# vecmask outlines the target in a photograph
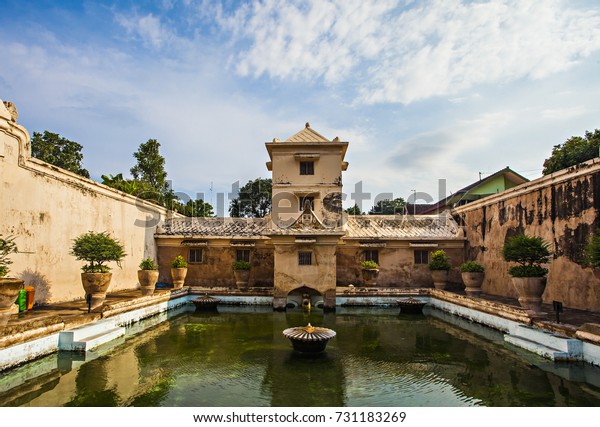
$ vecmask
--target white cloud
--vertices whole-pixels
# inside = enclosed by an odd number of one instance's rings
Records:
[[[546,109],[540,111],[541,117],[545,119],[552,120],[567,120],[584,115],[588,111],[582,106],[575,106],[571,107]]]
[[[229,16],[218,18],[221,25],[230,31],[242,50],[235,57],[237,72],[244,76],[262,76],[311,82],[321,78],[328,85],[351,82],[361,87],[356,99],[367,104],[395,102],[408,103],[436,96],[455,95],[478,84],[504,83],[523,78],[539,79],[570,68],[583,58],[600,49],[600,10],[592,7],[586,10],[574,9],[568,2],[556,0],[495,0],[483,2],[465,2],[457,0],[432,0],[402,6],[399,1],[324,0],[300,1],[266,0],[241,7]]]
[[[147,47],[151,47],[158,49],[179,40],[175,33],[169,30],[168,27],[162,24],[160,19],[151,13],[141,16],[135,15],[131,16],[127,16],[120,14],[115,15],[116,22],[127,30],[128,34],[133,35],[140,38]]]

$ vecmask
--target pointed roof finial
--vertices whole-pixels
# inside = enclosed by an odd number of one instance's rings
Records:
[[[310,128],[310,124],[311,123],[307,122],[306,121],[305,128]]]

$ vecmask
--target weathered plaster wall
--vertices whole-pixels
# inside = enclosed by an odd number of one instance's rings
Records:
[[[231,264],[235,261],[237,247],[230,245],[231,239],[209,239],[206,246],[201,248],[203,252],[203,259],[201,263],[194,263],[188,264],[188,270],[185,282],[185,286],[215,286],[232,287],[236,286]],[[264,240],[258,240],[255,247],[242,249],[250,249],[250,259],[251,267],[248,287],[273,287],[274,258],[272,245]],[[189,251],[190,247],[181,245],[182,238],[159,238],[157,242],[158,248],[159,278],[159,282],[172,284],[172,279],[170,273],[170,264],[176,256],[180,255],[189,261]]]
[[[334,226],[337,224],[341,210],[341,202],[340,195],[342,187],[342,147],[339,143],[316,144],[310,145],[282,143],[272,151],[273,189],[273,211],[272,216],[276,223],[285,225],[294,220],[303,209],[300,198],[310,195],[314,197],[314,211],[321,221]],[[318,153],[319,157],[314,160],[314,175],[300,175],[300,159],[296,159],[295,155],[302,153]]]
[[[589,237],[600,225],[600,159],[595,159],[579,166],[568,169],[513,188],[507,191],[458,208],[452,211],[465,227],[468,242],[467,257],[481,262],[486,267],[486,275],[482,290],[487,293],[504,296],[517,297],[507,273],[509,264],[504,261],[501,254],[502,246],[508,237],[521,232],[541,237],[550,243],[554,255],[549,267],[548,283],[543,297],[544,302],[561,301],[565,306],[587,310],[600,311],[600,281],[591,269],[581,266],[583,251]]]
[[[126,256],[120,269],[113,262],[113,277],[109,291],[134,288],[138,285],[137,274],[138,265],[143,258],[156,256],[154,239],[155,225],[168,214],[164,209],[30,157],[29,135],[26,129],[11,120],[4,106],[0,101],[0,205],[2,210],[0,217],[0,234],[15,236],[19,252],[13,256],[9,276],[19,276],[36,286],[36,303],[57,302],[85,298],[80,276],[82,263],[69,254],[72,240],[79,235],[89,231],[108,231],[125,245]]]
[[[377,280],[377,286],[388,287],[414,287],[433,286],[430,270],[426,264],[420,265],[414,263],[414,249],[410,247],[407,241],[387,241],[385,247],[373,248],[361,247],[358,241],[345,240],[343,245],[339,247],[337,254],[337,282],[339,286],[362,285],[361,264],[364,259],[364,249],[377,249],[379,253],[379,259],[380,271]],[[464,241],[450,242],[439,243],[437,247],[428,250],[443,249],[450,257],[453,268],[450,273],[449,281],[453,283],[461,283],[460,274],[458,269],[464,259]]]

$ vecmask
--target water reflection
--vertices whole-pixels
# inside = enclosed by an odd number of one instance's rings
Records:
[[[589,365],[555,364],[505,344],[500,333],[431,310],[420,316],[397,315],[397,309],[340,309],[337,314],[324,314],[321,310],[273,312],[268,308],[220,308],[220,312],[194,312],[192,307],[167,321],[155,324],[140,334],[127,338],[119,347],[101,348],[84,356],[65,353],[50,356],[0,376],[0,405],[5,406],[478,406],[600,406],[600,369]],[[317,356],[307,357],[293,352],[290,342],[281,334],[285,328],[309,324],[335,329],[337,336],[329,342],[326,352]]]

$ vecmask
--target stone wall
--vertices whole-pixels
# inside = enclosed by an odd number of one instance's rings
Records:
[[[432,287],[433,283],[430,271],[427,264],[414,264],[414,249],[410,247],[408,241],[390,241],[386,242],[384,247],[378,247],[380,269],[377,281],[377,286],[386,287]],[[359,241],[345,240],[343,245],[338,248],[337,255],[337,286],[362,285],[361,264],[364,259],[364,250],[369,248],[360,247]],[[448,281],[457,284],[461,283],[459,268],[464,258],[464,240],[453,242],[436,243],[435,247],[427,249],[431,252],[438,249],[442,249],[449,255],[452,267]]]
[[[36,303],[50,303],[85,298],[80,276],[82,263],[69,254],[73,238],[89,231],[107,231],[124,244],[127,255],[120,268],[111,263],[113,277],[109,292],[124,289],[132,289],[138,286],[137,273],[139,263],[146,257],[156,258],[154,235],[156,224],[166,216],[167,212],[164,208],[149,203],[41,161],[30,156],[29,134],[25,128],[16,123],[0,100],[0,205],[2,210],[0,217],[0,234],[15,236],[19,252],[13,256],[9,276],[21,277],[36,288]]]
[[[237,247],[231,245],[231,239],[211,239],[207,241],[207,246],[202,247],[202,263],[189,263],[185,282],[185,286],[236,287],[235,281],[232,269],[232,264],[235,259]],[[253,287],[273,287],[274,258],[273,247],[263,239],[256,242],[256,246],[249,248],[251,268],[248,286]],[[172,286],[172,279],[170,275],[170,265],[176,256],[181,255],[187,262],[189,258],[189,247],[181,245],[183,238],[163,238],[157,238],[159,271],[159,283],[166,283]]]
[[[600,225],[600,159],[595,159],[578,166],[560,171],[503,192],[457,208],[453,212],[459,224],[464,225],[468,242],[467,258],[481,262],[486,267],[486,277],[482,288],[486,293],[516,298],[507,270],[510,265],[502,259],[501,250],[507,238],[522,231],[529,235],[540,236],[550,243],[553,254],[553,258],[549,265],[548,283],[543,298],[544,302],[560,301],[567,307],[596,311],[600,311],[600,280],[594,274],[594,270],[581,265],[584,248],[589,238]]]

